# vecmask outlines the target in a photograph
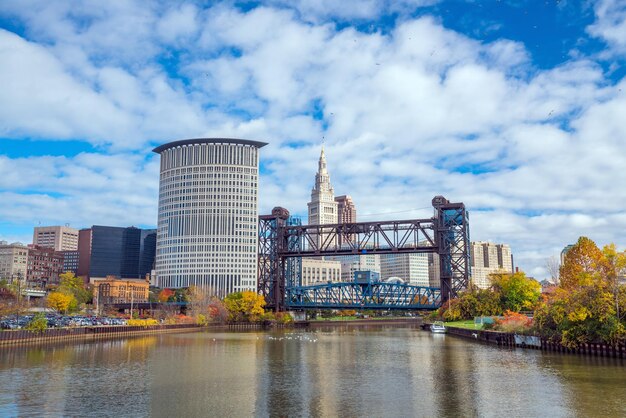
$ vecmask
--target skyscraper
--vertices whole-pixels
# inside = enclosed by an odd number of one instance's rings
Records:
[[[195,285],[221,297],[233,292],[245,290],[257,290],[257,247],[258,209],[257,204],[259,149],[267,143],[240,139],[200,138],[172,142],[155,148],[154,152],[161,154],[156,263],[156,284],[160,287],[177,288]]]
[[[333,224],[338,224],[338,202],[335,201],[333,188],[330,181],[330,176],[327,170],[327,165],[323,146],[322,148],[318,164],[318,171],[315,178],[315,184],[311,192],[311,200],[308,204],[308,225]]]
[[[330,182],[330,176],[328,172],[324,148],[322,147],[318,164],[318,170],[315,177],[315,183],[311,193],[311,199],[308,205],[308,225],[333,224],[338,224],[338,208],[339,204],[335,199],[334,194],[334,190]],[[322,269],[331,272],[336,272],[339,266],[340,258],[333,260],[316,259],[302,258],[302,269],[303,273],[310,271],[314,272]],[[312,236],[313,240],[318,242],[318,245],[326,240],[322,230],[322,236]],[[335,281],[341,281],[341,276],[328,275],[328,280]],[[303,281],[309,282],[306,273],[303,277]],[[337,245],[337,241],[333,239],[330,245]]]

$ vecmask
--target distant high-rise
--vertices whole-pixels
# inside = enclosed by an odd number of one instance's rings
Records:
[[[560,264],[563,265],[565,261],[565,257],[568,252],[574,247],[574,244],[570,244],[566,246],[565,246],[561,252],[560,255]]]
[[[56,251],[74,251],[78,249],[78,230],[67,226],[47,226],[43,227],[35,227],[33,235],[33,245],[36,245],[48,248],[52,248]]]
[[[497,244],[486,242],[471,242],[470,249],[472,283],[480,288],[488,288],[491,284],[488,278],[489,274],[500,272],[513,273],[512,254],[509,245],[505,244]]]
[[[156,285],[166,288],[179,288],[194,285],[206,289],[209,293],[222,297],[233,292],[257,289],[257,243],[258,213],[257,200],[259,165],[259,149],[267,143],[240,139],[202,138],[171,142],[153,149],[161,156],[160,171],[157,242],[156,259]]]
[[[355,223],[357,220],[356,207],[350,195],[344,195],[335,197],[335,201],[337,202],[338,206],[338,223],[342,224],[345,223]]]

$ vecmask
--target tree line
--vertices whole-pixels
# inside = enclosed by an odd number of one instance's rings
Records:
[[[541,286],[536,280],[526,277],[524,272],[492,274],[490,289],[470,288],[441,307],[433,316],[449,321],[469,319],[479,316],[502,316],[495,324],[495,328],[509,331],[531,333],[549,338],[569,347],[575,347],[583,343],[596,342],[615,344],[626,340],[626,285],[619,281],[626,273],[626,252],[619,252],[613,243],[601,249],[589,238],[583,236],[565,255],[563,264],[559,268],[556,282],[549,292],[541,294]],[[530,315],[519,315],[525,311]]]

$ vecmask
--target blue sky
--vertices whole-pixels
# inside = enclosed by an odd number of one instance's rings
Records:
[[[155,226],[158,188],[158,157],[150,152],[155,145],[178,139],[203,136],[239,137],[270,142],[262,151],[260,210],[265,213],[278,204],[304,215],[323,137],[336,194],[351,194],[361,219],[430,216],[429,203],[435,194],[466,203],[471,213],[471,239],[510,243],[519,266],[536,277],[546,277],[545,260],[584,234],[602,244],[612,242],[626,248],[625,182],[626,110],[626,1],[617,0],[579,1],[464,0],[238,1],[213,2],[67,1],[6,1],[0,3],[0,197],[0,240],[30,242],[33,226],[69,223],[78,228],[95,224]]]

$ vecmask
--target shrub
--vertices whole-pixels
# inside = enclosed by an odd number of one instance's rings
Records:
[[[25,329],[28,330],[40,332],[44,331],[48,327],[48,323],[46,318],[44,314],[42,312],[35,314],[35,315],[31,321],[26,325]]]
[[[512,333],[523,333],[527,331],[531,328],[532,324],[532,319],[522,314],[508,310],[504,313],[504,317],[495,321],[494,329],[500,331]]]
[[[132,326],[148,326],[157,325],[160,323],[155,319],[150,318],[148,319],[130,319],[127,321],[127,325]]]

